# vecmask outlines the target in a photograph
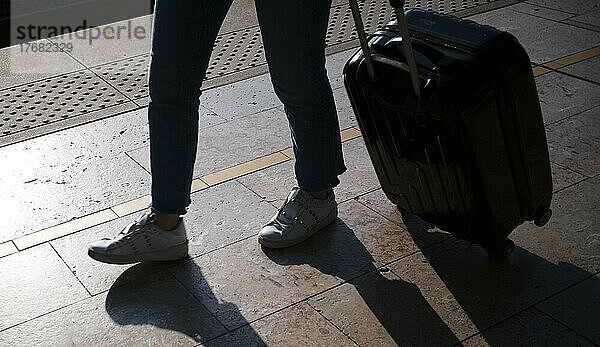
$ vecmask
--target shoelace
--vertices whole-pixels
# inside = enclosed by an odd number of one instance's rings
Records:
[[[120,231],[115,238],[117,241],[121,241],[124,238],[129,236],[130,237],[142,231],[143,229],[142,227],[148,223],[148,219],[149,215],[148,213],[144,213],[133,223],[127,226]]]
[[[298,220],[298,217],[303,209],[307,199],[304,192],[297,188],[297,193],[293,191],[292,192],[286,201],[279,210],[277,216],[272,220],[272,224],[278,227],[278,229],[283,230],[290,226],[293,222]]]

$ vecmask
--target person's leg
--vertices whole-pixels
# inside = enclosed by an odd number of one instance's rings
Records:
[[[170,215],[177,217],[186,213],[186,209],[190,202],[190,191],[197,146],[198,116],[200,89],[209,61],[216,35],[231,4],[231,0],[181,0],[175,1],[161,0],[156,2],[149,73],[149,101],[148,116],[149,120],[152,181],[152,208],[159,218]]]
[[[268,247],[286,247],[302,241],[335,220],[337,213],[337,207],[332,189],[339,183],[338,176],[346,170],[343,159],[339,125],[331,87],[325,70],[325,40],[331,0],[282,1],[274,0],[255,0],[272,83],[276,93],[285,106],[285,112],[289,121],[295,158],[295,172],[299,187],[293,188],[288,198],[276,216],[259,232],[259,242]]]
[[[152,208],[135,222],[128,225],[114,238],[107,238],[94,242],[89,246],[88,253],[92,258],[103,262],[120,264],[147,261],[175,260],[187,256],[187,237],[181,215],[185,214],[190,201],[190,191],[197,146],[199,98],[201,84],[206,72],[216,35],[231,4],[231,0],[156,0],[152,37],[151,60],[149,68],[149,106],[148,110],[152,180]]]
[[[272,83],[276,94],[284,104],[292,134],[293,148],[296,160],[295,165],[295,173],[300,187],[311,192],[318,192],[334,187],[339,183],[338,176],[345,171],[341,145],[339,124],[331,88],[325,68],[325,37],[328,23],[331,0],[309,0],[301,1],[255,0]]]

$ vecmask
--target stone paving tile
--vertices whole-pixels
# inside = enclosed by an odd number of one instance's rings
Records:
[[[281,105],[281,103],[274,92],[270,80],[269,74],[264,74],[259,76],[254,77],[238,82],[212,89],[203,92],[201,99],[201,105],[227,120],[244,117],[253,114]]]
[[[201,176],[272,153],[290,146],[291,142],[288,123],[284,114],[277,107],[250,116],[220,124],[200,131],[199,135],[198,150],[194,172],[195,177]],[[150,170],[149,147],[145,147],[129,152],[130,156],[143,166],[146,170]]]
[[[254,237],[197,258],[190,263],[185,263],[172,270],[178,279],[224,324],[231,329],[241,326],[245,321],[252,321],[331,287],[341,282],[375,269],[375,266],[388,262],[414,251],[416,247],[406,232],[355,202],[351,201],[340,205],[340,219],[335,226],[331,226],[300,245],[281,250],[261,249]]]
[[[230,182],[192,194],[192,202],[184,219],[189,240],[189,251],[191,256],[202,254],[247,237],[257,234],[260,228],[271,218],[275,211],[273,207],[236,182]],[[90,242],[105,237],[112,237],[128,224],[136,219],[141,212],[123,217],[63,238],[53,241],[52,244],[65,262],[90,292],[94,295],[109,289],[118,277],[122,284],[133,279],[125,276],[123,271],[131,266],[103,264],[92,259],[87,255],[87,247]],[[151,263],[140,266],[129,275],[143,276],[173,266],[177,262]]]
[[[79,142],[80,147],[97,154],[118,154],[137,149],[143,146],[149,146],[148,113],[148,108],[144,107],[136,110],[112,117],[90,124],[80,126],[75,129],[65,130],[77,138],[83,138]],[[211,112],[201,107],[200,110],[199,129],[207,128],[217,124],[225,123],[225,120]]]
[[[0,49],[0,89],[6,88],[25,83],[71,72],[82,69],[85,67],[65,53],[61,52],[27,52],[22,50],[27,46],[12,46],[6,48]],[[43,45],[52,44],[48,40],[32,41],[32,45]]]
[[[483,24],[491,25],[501,30],[505,30],[516,36],[527,51],[532,61],[536,63],[542,63],[598,45],[600,38],[595,32],[522,13],[512,10],[510,6],[502,9],[491,11],[468,18]],[[552,42],[551,46],[546,43]]]
[[[119,38],[108,39],[103,37],[91,40],[89,36],[82,38],[70,34],[54,37],[50,40],[58,44],[73,44],[73,49],[68,53],[83,64],[88,67],[99,65],[110,62],[143,54],[149,52],[150,48],[151,28],[153,16],[147,15],[130,20],[132,28],[139,27],[144,27],[144,32],[141,39],[132,36],[131,39],[127,36]],[[120,25],[128,25],[129,20],[109,24],[108,26],[115,28]],[[100,26],[101,29],[107,26]]]
[[[600,87],[591,83],[582,80],[558,73],[551,73],[538,77],[536,80],[539,98],[545,125],[553,123],[568,117],[593,108],[600,105]]]
[[[144,346],[184,345],[192,346],[226,332],[225,328],[200,305],[170,274],[163,272],[123,287],[114,288],[107,292],[53,312],[0,333],[0,345],[22,346],[45,345]],[[135,267],[127,271],[136,271]]]
[[[255,239],[248,239],[185,263],[172,270],[174,274],[202,303],[209,310],[229,329],[233,329],[301,300],[308,296],[339,283],[335,278],[321,274],[318,270],[307,265],[286,266],[274,264],[261,250]]]
[[[335,193],[338,200],[341,201],[360,195],[377,188],[380,186],[376,174],[362,138],[357,138],[343,144],[344,159],[346,164],[347,170],[340,178],[341,183],[335,189]]]
[[[425,284],[434,288],[434,293],[428,293],[421,288],[424,284],[417,284],[397,276],[387,270],[387,272],[374,272],[312,298],[308,303],[359,345],[368,346],[448,345],[458,342],[461,337],[476,331],[476,329],[439,279]],[[410,256],[411,261],[419,264],[420,260]]]
[[[597,345],[600,345],[600,332],[598,329],[598,314],[600,311],[600,276],[596,275],[557,295],[539,304],[537,307],[543,311],[584,336],[592,341]]]
[[[379,213],[388,219],[392,221],[406,229],[406,227],[404,224],[401,212],[398,210],[397,206],[390,201],[385,194],[382,189],[377,189],[377,190],[364,195],[357,198],[357,202],[358,201],[368,207]]]
[[[455,306],[466,313],[457,314],[460,318],[448,319],[448,325],[459,339],[464,339],[472,333],[482,331],[590,275],[587,271],[569,263],[547,259],[531,250],[528,245],[517,244],[517,248],[507,261],[491,259],[480,247],[471,245],[463,241],[452,238],[428,248],[422,249],[423,252],[392,264],[388,267],[403,280],[414,284],[420,289],[421,293],[441,316],[444,308],[456,313]],[[543,232],[538,232],[538,242],[545,242]],[[469,331],[459,329],[474,324],[476,328]]]
[[[57,156],[42,160],[50,169],[41,169],[37,172],[31,171],[29,175],[21,177],[21,185],[8,185],[8,189],[0,189],[0,208],[7,214],[0,223],[0,241],[8,240],[92,213],[147,193],[150,185],[150,175],[129,158],[123,154],[107,158],[99,158],[93,154],[81,154],[79,158],[73,156],[69,162],[61,162]],[[14,150],[9,161],[15,166],[28,166],[23,162],[33,160],[28,154],[36,149],[23,147],[27,154],[20,158],[15,157],[23,152]],[[56,150],[68,152],[72,146]]]
[[[308,305],[304,303],[300,303],[234,331],[204,344],[206,346],[257,346],[262,345],[283,346],[357,346],[346,337]]]
[[[0,148],[0,157],[2,161],[11,164],[2,167],[2,175],[0,175],[0,185],[7,186],[21,184],[25,181],[32,179],[41,172],[60,172],[64,170],[61,164],[97,159],[97,156],[113,156],[140,147],[148,142],[146,109],[141,109],[114,116],[98,121],[26,141]]]
[[[595,57],[566,67],[559,70],[567,73],[593,81],[600,84],[600,57]]]
[[[540,17],[552,20],[561,21],[573,16],[572,14],[561,11],[551,9],[526,2],[522,2],[514,5],[510,7],[510,9],[519,12]]]
[[[274,206],[278,208],[283,204],[292,186],[297,184],[294,172],[294,161],[292,160],[255,172],[237,179],[242,184],[256,193]]]
[[[340,176],[340,184],[335,189],[336,199],[339,203],[379,187],[378,181],[362,139],[358,138],[342,144],[347,170],[344,174]],[[238,179],[240,182],[277,207],[281,206],[285,200],[290,188],[296,184],[292,160],[251,174]]]
[[[337,53],[327,56],[326,61],[326,67],[328,75],[332,89],[336,89],[344,86],[343,77],[343,69],[345,64],[358,49],[350,49]]]
[[[592,346],[594,345],[573,331],[544,314],[535,309],[528,309],[522,313],[483,332],[461,343],[466,347],[485,346],[521,346],[525,345],[533,347],[558,346]]]
[[[235,0],[229,10],[220,30],[221,33],[235,31],[258,25],[258,21],[256,13],[255,4],[254,0]]]
[[[337,112],[341,129],[345,129],[350,127],[357,126],[358,124],[355,116],[350,102],[348,96],[344,87],[333,90],[336,106]]]
[[[13,242],[9,241],[9,242],[0,243],[0,258],[4,257],[11,254],[18,252],[18,250]]]
[[[583,175],[561,166],[551,162],[551,167],[553,182],[554,192],[559,191],[569,186],[580,182],[586,179],[587,177]]]
[[[591,177],[600,173],[600,116],[600,106],[578,115],[550,125],[546,129],[547,138],[551,161]]]
[[[271,205],[237,182],[232,181],[192,194],[192,203],[188,209],[188,213],[185,218],[189,241],[190,256],[194,256],[202,254],[250,236],[256,235],[263,225],[267,223],[277,210]]]
[[[571,0],[567,1],[561,0],[529,0],[527,2],[558,10],[575,14],[581,14],[586,13],[592,10],[599,9],[600,5],[597,0]]]
[[[418,217],[411,215],[403,215],[393,203],[389,200],[380,188],[370,193],[364,195],[357,198],[357,201],[387,218],[395,223],[404,229],[409,229],[413,231],[414,239],[420,249],[441,241],[451,236],[448,233],[436,228],[434,225],[427,223]]]
[[[0,259],[0,315],[0,331],[14,325],[85,298],[90,296],[68,269],[53,249],[49,245],[45,244]],[[1,332],[0,337],[4,336],[5,332]]]
[[[115,265],[100,263],[90,258],[87,254],[87,248],[90,242],[97,240],[103,237],[111,237],[117,234],[124,227],[138,216],[137,214],[127,216],[96,226],[51,242],[52,245],[69,268],[92,295],[96,295],[111,288],[118,278],[121,285],[128,281],[147,276],[152,273],[157,272],[175,264],[170,262],[164,264],[158,263],[151,263],[136,266],[136,271],[130,272],[124,271],[131,267],[130,265]]]
[[[568,23],[577,26],[581,26],[587,29],[596,31],[600,31],[600,6],[598,6],[596,10],[585,13],[571,18],[566,21]]]

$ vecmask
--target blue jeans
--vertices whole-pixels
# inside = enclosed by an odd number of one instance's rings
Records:
[[[185,214],[190,201],[190,190],[197,147],[200,88],[205,75],[216,36],[232,1],[228,0],[160,0],[156,2],[149,73],[149,118],[152,179],[152,209],[159,213]],[[338,176],[346,170],[343,159],[339,126],[331,88],[325,69],[325,40],[331,0],[255,0],[266,56],[275,93],[284,105],[291,131],[295,162],[295,173],[299,186],[308,191],[315,192],[334,187],[339,183]]]

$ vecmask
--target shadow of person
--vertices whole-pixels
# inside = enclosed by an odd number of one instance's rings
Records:
[[[384,330],[395,343],[401,345],[433,345],[442,341],[450,344],[458,342],[457,338],[423,296],[417,286],[402,280],[387,270],[380,271],[376,270],[375,260],[350,227],[338,218],[335,226],[329,227],[300,245],[280,250],[263,248],[264,253],[273,261],[280,265],[292,265],[307,264],[322,272],[349,282],[358,294],[370,312],[374,315],[380,326],[372,329]],[[354,313],[361,310],[361,303],[356,303]],[[374,345],[380,345],[387,341],[369,341]],[[350,333],[342,327],[345,333]]]
[[[113,284],[108,292],[105,303],[105,310],[114,322],[122,326],[140,326],[142,331],[149,327],[153,331],[149,334],[139,333],[133,334],[129,333],[126,338],[129,345],[194,345],[200,342],[205,342],[227,333],[225,326],[220,322],[169,272],[168,268],[185,263],[185,269],[190,271],[179,271],[177,276],[193,275],[196,282],[201,272],[198,266],[194,261],[189,261],[161,263],[140,263],[124,271]],[[221,301],[204,289],[202,301],[206,303],[210,303],[209,307],[217,307],[239,316],[235,320],[247,323],[235,304]],[[265,345],[261,338],[248,324],[244,329],[245,339],[253,345]],[[158,272],[130,283],[131,278],[139,277],[135,272],[150,273],[149,268],[156,268]],[[172,334],[177,331],[182,334]]]
[[[530,308],[553,295],[586,278],[590,278],[593,274],[583,269],[566,262],[553,263],[516,245],[514,252],[508,259],[496,259],[491,257],[480,247],[455,238],[448,238],[446,233],[430,233],[431,225],[424,222],[418,217],[402,212],[402,219],[409,233],[418,245],[427,262],[444,284],[477,328],[490,345],[511,345],[507,334],[514,338],[517,333],[508,331],[497,332],[485,329],[503,320]],[[440,243],[433,247],[425,247],[421,240],[424,233],[429,233],[429,237],[435,237]],[[532,333],[533,322],[528,322],[527,333]],[[546,335],[550,344],[560,343]],[[529,317],[534,317],[540,314],[534,310]],[[546,333],[534,332],[541,335]]]

